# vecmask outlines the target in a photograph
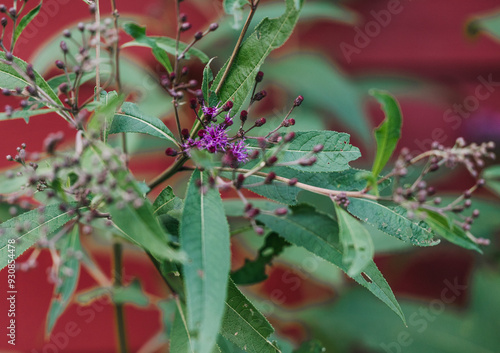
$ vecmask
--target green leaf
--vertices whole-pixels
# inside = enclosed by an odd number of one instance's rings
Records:
[[[141,285],[138,279],[134,279],[129,285],[118,287],[113,287],[112,294],[112,299],[114,303],[121,304],[126,304],[131,303],[136,305],[140,307],[147,307],[149,303],[149,300],[142,290]]]
[[[260,215],[256,218],[268,227],[279,234],[289,242],[301,247],[337,266],[347,274],[348,268],[344,263],[343,258],[344,256],[343,249],[339,241],[339,231],[337,223],[331,218],[326,215],[316,212],[313,207],[304,205],[293,206],[287,216],[278,216],[273,213]],[[361,274],[351,277],[357,282],[365,287],[388,306],[405,322],[404,315],[390,287],[372,260]]]
[[[234,21],[233,28],[237,29],[240,28],[243,16],[243,7],[248,4],[248,0],[224,0],[223,3],[224,10],[227,14],[235,16],[234,17]]]
[[[213,74],[210,65],[214,58],[212,58],[207,64],[204,69],[203,71],[203,75],[202,90],[204,99],[207,104],[209,103],[209,86],[211,81],[212,83],[213,79]]]
[[[101,105],[97,107],[94,114],[89,122],[87,127],[89,132],[94,132],[101,136],[103,142],[107,142],[108,137],[116,111],[123,102],[124,98],[124,95],[118,95],[115,91],[109,92],[102,91],[101,94]]]
[[[153,54],[160,64],[162,64],[168,73],[174,71],[171,65],[170,60],[166,52],[157,45],[156,41],[147,36],[146,35],[146,27],[142,27],[132,22],[127,23],[123,24],[123,28],[127,34],[133,37],[136,41],[149,47],[152,49]]]
[[[467,26],[467,30],[470,35],[475,36],[480,32],[483,32],[494,39],[500,40],[500,12],[494,12],[483,16],[479,16],[472,19],[468,22]]]
[[[60,253],[61,259],[59,270],[59,277],[62,281],[61,285],[56,285],[53,298],[50,307],[47,317],[46,332],[46,336],[49,336],[58,319],[67,307],[74,292],[78,281],[80,269],[80,264],[76,254],[81,251],[80,237],[78,224],[72,228],[71,232],[63,237],[59,243],[61,247]]]
[[[24,30],[34,18],[36,16],[37,16],[41,8],[43,0],[41,0],[39,5],[34,8],[30,11],[23,17],[21,19],[17,25],[14,32],[11,50],[13,52],[16,41]]]
[[[281,352],[273,343],[269,341],[269,336],[275,331],[267,320],[254,306],[239,290],[232,280],[229,279],[226,303],[226,308],[220,331],[221,335],[228,340],[243,349],[249,353],[272,353]]]
[[[286,0],[287,7],[285,13],[280,17],[276,19],[270,19],[266,18],[259,24],[255,30],[242,45],[229,72],[225,82],[222,86],[220,92],[220,98],[223,104],[230,100],[234,102],[233,113],[238,112],[245,100],[252,91],[255,81],[256,74],[267,56],[275,49],[284,44],[291,34],[299,16],[300,11],[302,4],[300,0],[300,6],[296,8],[294,0]],[[229,62],[227,62],[216,77],[213,84],[216,88],[218,86],[222,78],[224,72]]]
[[[47,109],[28,109],[18,110],[14,111],[9,117],[6,113],[0,113],[0,121],[13,119],[22,118],[28,123],[30,117],[42,115],[58,111],[55,109],[49,109],[45,108]]]
[[[183,269],[185,284],[187,311],[187,319],[189,331],[195,342],[195,352],[199,353],[212,352],[225,308],[224,303],[230,266],[229,236],[229,227],[224,212],[219,190],[207,187],[207,175],[195,170],[188,185],[180,228],[180,247],[188,256],[190,260],[184,264]],[[205,184],[201,190],[196,184],[200,182]]]
[[[316,145],[323,145],[323,150],[319,153],[315,154],[317,161],[311,166],[303,166],[299,164],[295,164],[289,165],[289,168],[306,172],[339,172],[350,168],[349,162],[355,160],[361,156],[359,149],[349,144],[349,134],[332,131],[308,131],[304,132],[297,132],[295,137],[278,156],[280,163],[294,162],[302,158],[310,158]],[[247,147],[249,151],[260,149],[256,146],[254,147]]]
[[[43,235],[49,235],[57,230],[71,220],[75,218],[74,212],[62,211],[59,208],[60,204],[53,204],[45,207],[42,213],[37,209],[24,213],[1,224],[0,229],[4,234],[0,237],[0,269],[4,268],[12,258],[12,253],[8,252],[9,248],[9,240],[15,240],[14,249],[14,259],[21,255],[29,248],[37,242]],[[20,233],[16,229],[17,225],[22,225],[23,229]],[[42,217],[44,222],[39,222]],[[82,212],[85,208],[80,209]]]
[[[122,104],[121,113],[115,114],[112,125],[109,130],[109,134],[113,134],[125,132],[136,133],[143,133],[171,141],[172,142],[177,145],[177,141],[172,133],[161,120],[155,117],[149,116],[140,111],[140,110],[136,104],[130,102],[126,102]]]
[[[465,231],[458,225],[444,215],[438,213],[430,210],[424,210],[427,214],[425,221],[431,228],[433,231],[447,240],[457,245],[470,250],[474,250],[482,254],[482,251],[478,245],[474,242],[471,239],[467,234],[469,233]]]
[[[174,55],[176,54],[176,40],[172,38],[159,36],[148,36],[148,41],[150,40],[154,42],[160,49],[162,49],[168,53]],[[191,58],[191,55],[199,58],[202,63],[207,63],[210,58],[203,52],[196,48],[192,47],[185,53],[185,59],[188,60]],[[121,48],[132,47],[150,47],[150,45],[146,43],[135,40],[135,41],[128,42],[122,45]],[[189,44],[187,44],[179,41],[179,54],[183,52]]]
[[[420,246],[435,246],[441,241],[433,239],[433,234],[425,223],[412,221],[406,217],[407,210],[399,206],[387,206],[372,200],[365,199],[351,198],[348,208],[349,213],[355,216],[362,221],[374,227],[387,234],[395,237],[403,241],[408,242]]]
[[[335,208],[339,226],[339,236],[343,249],[343,262],[348,268],[347,274],[351,277],[358,275],[372,262],[374,254],[374,247],[368,230],[356,219],[350,215],[340,206],[335,203]]]
[[[325,348],[320,342],[316,340],[312,340],[312,341],[305,342],[301,345],[299,349],[293,351],[295,352],[292,353],[322,353],[327,352]]]
[[[12,91],[19,87],[21,88],[32,85],[26,79],[25,77],[20,74],[10,65],[0,62],[0,88],[7,89]],[[63,105],[57,95],[38,72],[34,70],[35,77],[35,81],[38,87],[38,89],[45,93],[55,103],[62,106]],[[24,61],[14,56],[13,63],[21,70],[25,72],[28,64]],[[0,52],[0,60],[5,62],[5,52]],[[49,108],[52,106],[46,104]],[[26,119],[28,117],[20,116]]]
[[[168,214],[172,213],[180,215],[182,211],[183,207],[183,200],[176,196],[174,194],[173,190],[171,186],[167,186],[166,188],[161,191],[161,192],[155,200],[153,204],[153,209],[154,209],[153,213],[157,216]]]
[[[194,343],[191,338],[186,319],[186,310],[184,305],[178,304],[176,308],[174,320],[172,325],[170,345],[170,349],[172,352],[187,353],[194,353]]]
[[[266,236],[265,242],[258,252],[258,257],[254,260],[245,259],[245,265],[231,274],[231,278],[236,284],[247,285],[261,282],[267,279],[266,270],[266,266],[271,265],[271,261],[281,253],[285,247],[291,245],[276,233],[273,232]]]
[[[377,178],[391,157],[395,149],[401,135],[402,117],[399,105],[395,99],[388,92],[376,90],[373,90],[369,93],[376,98],[381,105],[386,117],[382,123],[375,131],[375,136],[377,144],[377,150],[376,155],[372,169],[372,175]]]
[[[143,190],[117,156],[112,148],[100,142],[93,142],[89,151],[82,156],[82,162],[84,166],[97,172],[101,169],[109,170],[108,180],[114,180],[116,187],[110,191],[113,201],[105,206],[105,210],[110,213],[115,228],[121,236],[144,249],[159,259],[169,260],[181,262],[187,259],[185,255],[169,246],[169,236],[153,214],[153,207],[149,200],[143,197]],[[130,200],[134,195],[136,203]],[[114,165],[122,167],[109,167]]]
[[[364,108],[364,94],[359,91],[353,81],[335,65],[319,55],[298,53],[271,61],[265,65],[266,80],[282,87],[293,97],[302,94],[305,98],[300,108],[292,113],[292,117],[296,114],[297,125],[303,119],[309,121],[309,112],[316,110],[325,114],[329,125],[334,121],[336,127],[339,123],[345,131],[350,131],[352,136],[360,136],[360,142],[368,146],[371,142],[371,123],[370,118]],[[307,67],[307,74],[296,74],[304,71]],[[308,112],[307,116],[302,116],[301,112]],[[300,17],[302,18],[305,10],[307,3]],[[327,6],[330,4],[321,4]]]
[[[500,165],[495,165],[483,170],[482,175],[482,176],[485,180],[486,184],[485,184],[488,188],[499,196],[500,196]]]

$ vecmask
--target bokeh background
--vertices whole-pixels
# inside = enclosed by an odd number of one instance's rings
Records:
[[[326,128],[351,133],[353,144],[360,147],[364,157],[354,166],[367,167],[374,155],[372,130],[383,118],[379,106],[367,95],[370,88],[387,89],[399,99],[404,116],[403,135],[400,145],[417,152],[429,148],[433,139],[451,146],[459,135],[470,141],[494,140],[500,146],[500,43],[484,33],[473,37],[466,29],[471,20],[500,10],[496,0],[465,1],[390,0],[326,1],[310,0],[305,4],[302,18],[288,43],[273,53],[263,66],[268,97],[256,112],[271,120],[282,118],[297,95],[306,97],[303,106],[294,113],[298,130]],[[297,248],[287,248],[268,270],[269,280],[243,289],[267,315],[277,330],[277,338],[287,338],[295,345],[312,338],[321,340],[328,352],[500,352],[500,273],[499,268],[500,202],[484,189],[473,205],[481,210],[482,216],[472,229],[476,235],[491,239],[492,244],[480,255],[447,243],[431,248],[415,248],[372,230],[377,251],[376,262],[400,301],[409,325],[404,326],[394,313],[365,290],[352,283],[336,269]],[[51,340],[44,340],[44,326],[54,286],[46,280],[51,255],[42,252],[35,269],[17,274],[18,299],[17,304],[18,334],[15,349],[1,339],[0,350],[12,352],[111,352],[115,350],[113,307],[104,300],[83,309],[73,302],[55,326]],[[17,56],[31,62],[48,77],[57,73],[53,68],[62,31],[90,18],[85,2],[74,0],[46,0],[40,14],[26,30],[18,43]],[[173,126],[169,99],[157,83],[161,70],[148,50],[127,48],[122,51],[124,84],[134,90],[145,111],[163,118],[168,126]],[[214,69],[220,68],[230,53],[239,33],[231,27],[234,19],[224,16],[221,1],[187,0],[182,3],[182,11],[187,13],[193,28],[183,36],[187,42],[195,32],[213,22],[220,22],[220,30],[201,41],[198,47],[215,58]],[[13,153],[23,141],[31,151],[41,150],[44,139],[49,132],[65,131],[68,146],[75,135],[58,116],[47,115],[32,118],[27,126],[23,120],[3,121],[0,125],[1,152],[5,155]],[[173,0],[116,0],[122,19],[132,19],[147,27],[148,34],[175,36]],[[153,139],[134,137],[128,142],[132,153],[131,166],[138,179],[150,180],[172,162],[163,153],[165,146]],[[161,329],[161,315],[152,306],[144,308],[126,306],[127,330],[131,352],[157,352],[144,345]],[[139,277],[146,291],[160,298],[170,295],[146,255],[130,246],[125,253],[125,282]],[[251,234],[241,234],[233,238],[233,269],[240,267],[246,258],[254,258],[262,240]],[[460,192],[473,182],[463,170],[446,175],[437,175],[433,181],[440,193]],[[84,238],[84,246],[106,272],[110,273],[110,247],[96,236]],[[283,8],[283,1],[262,1],[259,17],[279,15]],[[86,272],[81,272],[77,292],[92,288],[96,284]],[[203,63],[191,60],[190,78],[201,80]],[[186,174],[170,180],[178,195],[183,195]],[[72,321],[77,324],[74,338],[62,334]],[[133,74],[126,67],[139,63],[140,71]],[[103,0],[103,13],[109,13],[110,5]],[[6,283],[6,272],[1,271],[0,283]],[[13,103],[2,96],[0,106]],[[2,157],[0,169],[11,165]],[[0,312],[5,313],[8,307],[1,301]],[[29,251],[17,260],[27,260]],[[122,34],[121,43],[131,39]]]

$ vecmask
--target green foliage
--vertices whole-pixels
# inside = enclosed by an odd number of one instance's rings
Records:
[[[119,95],[114,91],[112,92],[101,92],[100,97],[102,101],[102,105],[98,106],[94,114],[88,124],[87,128],[89,132],[101,135],[102,140],[106,142],[112,126],[114,117],[116,111],[122,104],[124,99],[124,95]]]
[[[76,225],[69,234],[62,239],[60,243],[61,261],[58,273],[58,277],[62,282],[55,287],[54,294],[48,314],[46,328],[46,335],[50,335],[50,334],[58,319],[67,307],[76,287],[78,281],[80,269],[80,264],[77,255],[81,250],[80,236],[79,227]]]
[[[240,48],[233,65],[229,72],[224,85],[220,91],[220,98],[223,104],[231,100],[234,104],[233,111],[239,111],[246,99],[253,89],[256,75],[267,56],[275,49],[283,45],[291,34],[299,16],[300,11],[302,4],[300,0],[300,7],[296,7],[294,0],[286,0],[287,7],[285,12],[281,17],[274,19],[265,19],[259,24],[255,30],[245,41]],[[217,87],[222,79],[223,73],[226,69],[228,63],[226,63],[215,78],[213,85]]]
[[[269,341],[269,336],[275,331],[267,320],[242,293],[241,293],[232,280],[229,280],[225,312],[222,322],[220,332],[222,336],[248,353],[275,353],[281,351],[273,343]]]
[[[401,135],[402,117],[398,103],[388,92],[374,90],[370,93],[378,100],[381,105],[386,117],[382,123],[375,131],[375,136],[377,143],[377,151],[373,165],[372,172],[374,178],[378,177],[391,157],[395,149]]]
[[[15,259],[22,254],[44,236],[50,236],[56,232],[68,222],[75,218],[75,214],[61,209],[61,204],[55,204],[44,207],[42,212],[37,209],[24,213],[1,224],[0,227],[4,234],[0,237],[0,269],[3,269],[9,262],[8,244],[11,239],[15,240]]]
[[[121,108],[121,112],[114,115],[113,121],[108,134],[113,134],[126,132],[131,133],[142,133],[168,140],[177,145],[177,141],[172,133],[161,120],[143,113],[135,103],[125,102]]]
[[[486,184],[487,187],[499,196],[500,196],[500,165],[495,165],[497,166],[492,166],[488,168],[483,171],[482,176],[485,180]]]
[[[469,34],[474,36],[481,32],[483,32],[489,36],[496,40],[500,40],[500,15],[497,11],[486,15],[483,15],[472,18],[467,24],[467,30]]]
[[[229,235],[229,228],[225,217],[219,192],[213,189],[201,190],[197,185],[198,180],[202,182],[207,181],[207,176],[196,170],[191,177],[186,195],[180,229],[180,246],[190,259],[183,265],[183,272],[185,284],[188,328],[194,343],[195,353],[211,352],[214,345],[224,312],[224,303],[230,266]]]
[[[347,274],[351,277],[353,277],[360,274],[372,261],[374,253],[374,247],[368,230],[357,220],[351,216],[340,206],[335,203],[335,208],[339,226],[339,236],[340,242],[343,248],[343,263],[348,269]]]
[[[134,38],[136,42],[140,43],[147,46],[151,48],[153,54],[160,64],[162,64],[167,71],[168,72],[172,72],[173,70],[170,60],[166,52],[157,45],[156,41],[152,39],[146,35],[146,27],[142,27],[134,23],[128,23],[123,24],[123,28],[125,32]]]
[[[403,208],[399,206],[389,206],[367,199],[358,199],[352,198],[348,207],[348,211],[359,219],[387,234],[395,237],[403,241],[412,243],[413,245],[424,246],[431,246],[439,244],[439,240],[433,240],[433,234],[426,224],[420,221],[414,221],[407,218],[407,211]]]
[[[21,19],[17,25],[14,33],[12,42],[13,48],[12,46],[11,51],[13,51],[15,43],[24,30],[29,24],[38,14],[42,6],[43,0],[41,0],[39,5],[36,6],[23,17]]]
[[[315,340],[311,341],[309,341],[302,344],[300,348],[294,351],[294,353],[322,353],[326,351],[326,350],[323,345],[319,342]]]
[[[266,266],[271,264],[272,260],[276,257],[280,255],[285,247],[291,245],[276,233],[272,232],[266,236],[265,244],[258,250],[258,257],[254,260],[245,259],[245,265],[231,274],[231,279],[237,284],[247,285],[261,282],[267,279],[266,270]]]
[[[258,216],[258,220],[262,221],[265,225],[293,244],[303,247],[310,252],[324,259],[348,273],[349,269],[344,262],[344,251],[339,239],[339,229],[337,223],[331,218],[324,214],[317,212],[312,206],[300,205],[291,208],[292,213],[284,217],[277,216],[273,214],[263,214]],[[387,305],[404,321],[404,315],[388,284],[374,263],[371,260],[362,273],[352,277],[355,281],[364,286]]]
[[[205,102],[209,103],[210,101],[209,99],[212,94],[216,94],[209,90],[210,86],[210,84],[213,80],[214,79],[212,71],[210,67],[210,65],[215,58],[212,58],[207,64],[204,69],[203,72],[202,91]],[[214,106],[212,105],[208,104],[210,105],[208,106]]]
[[[233,28],[238,29],[240,28],[242,19],[243,17],[243,7],[248,4],[248,0],[224,0],[223,2],[223,6],[226,13],[234,16],[234,21]]]

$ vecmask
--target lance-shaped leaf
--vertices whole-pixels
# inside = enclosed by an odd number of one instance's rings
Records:
[[[264,245],[258,250],[258,257],[254,260],[245,259],[245,262],[243,266],[231,274],[231,279],[237,284],[243,284],[247,285],[261,282],[267,279],[268,277],[265,272],[267,265],[271,265],[272,260],[276,257],[283,251],[285,247],[291,245],[276,233],[272,232],[266,238]]]
[[[286,216],[278,216],[273,213],[260,215],[256,218],[268,227],[279,234],[289,242],[301,247],[337,266],[342,270],[347,273],[349,268],[343,262],[344,252],[339,240],[339,231],[337,223],[331,217],[317,212],[313,207],[302,205],[291,207],[291,212]],[[373,261],[370,261],[361,274],[351,277],[357,282],[365,287],[388,306],[404,321],[404,315],[389,285],[384,278]]]
[[[380,174],[392,155],[395,149],[401,135],[402,117],[399,105],[395,99],[388,92],[376,90],[373,90],[369,93],[378,100],[385,114],[385,119],[379,127],[375,131],[375,136],[377,144],[377,151],[372,169],[372,173],[375,178]]]
[[[482,254],[482,251],[478,245],[468,236],[468,232],[464,230],[452,220],[441,214],[430,210],[424,210],[427,214],[425,221],[432,229],[435,233],[441,236],[447,240],[457,245],[470,250],[474,250]]]
[[[148,42],[152,41],[161,49],[162,49],[168,53],[174,55],[176,54],[176,39],[171,38],[167,37],[157,36],[148,36]],[[202,63],[207,63],[210,58],[203,52],[197,48],[191,47],[185,54],[185,59],[188,60],[190,59],[191,55],[199,58]],[[147,43],[140,41],[136,40],[125,43],[121,46],[122,48],[131,47],[152,47]],[[179,54],[183,52],[187,48],[188,44],[179,41]]]
[[[350,215],[340,206],[335,203],[335,207],[337,218],[339,225],[339,236],[343,249],[343,262],[348,268],[347,274],[351,277],[358,275],[372,262],[374,253],[374,246],[370,235],[367,229],[356,219]]]
[[[55,287],[54,296],[47,316],[46,335],[48,336],[52,330],[61,314],[64,312],[76,288],[80,271],[80,264],[78,258],[74,255],[81,251],[80,235],[78,225],[75,225],[70,233],[63,237],[60,241],[60,245],[61,263],[59,269],[59,277],[62,281],[62,283]]]
[[[143,133],[171,141],[172,142],[177,145],[178,144],[173,134],[160,119],[144,114],[134,103],[126,102],[122,105],[120,113],[115,114],[112,124],[109,130],[109,134],[113,134],[125,132],[134,133]]]
[[[41,0],[39,5],[38,5],[30,11],[23,17],[21,19],[17,25],[14,32],[11,51],[13,51],[15,43],[24,30],[39,12],[41,8],[43,0],[42,2]]]
[[[168,214],[180,215],[182,213],[183,205],[183,200],[176,196],[175,195],[171,186],[169,186],[162,190],[162,191],[155,200],[153,204],[153,210],[154,215],[158,216]]]
[[[0,88],[8,89],[13,91],[17,88],[21,88],[32,85],[26,79],[26,75],[22,75],[16,71],[13,66],[0,62]],[[35,80],[39,90],[43,91],[53,102],[59,105],[63,105],[57,95],[38,72],[34,70]],[[26,62],[14,56],[13,62],[19,69],[25,72],[28,65]],[[4,52],[0,52],[0,61],[6,61],[5,54]]]
[[[0,113],[0,121],[13,119],[22,118],[28,123],[30,117],[42,115],[58,111],[55,109],[51,109],[47,108],[45,109],[27,109],[17,110],[13,112],[13,113],[9,115],[5,113]]]
[[[64,212],[60,208],[60,204],[53,204],[45,207],[42,213],[37,209],[24,213],[1,224],[0,230],[3,234],[0,238],[0,269],[4,268],[12,258],[8,252],[9,240],[15,239],[15,248],[14,259],[21,255],[29,248],[33,245],[44,235],[49,235],[57,230],[71,220],[75,218],[75,212],[70,210],[74,204],[69,204],[68,210],[64,208]]]
[[[284,44],[291,34],[298,19],[303,0],[298,1],[294,0],[286,0],[286,11],[281,17],[274,19],[265,18],[243,44],[239,50],[234,62],[220,91],[220,98],[223,104],[230,100],[234,102],[233,112],[239,111],[245,100],[252,91],[255,81],[256,75],[267,56],[275,49]],[[217,87],[221,81],[225,70],[228,64],[228,61],[220,71],[213,83],[214,87]]]
[[[249,353],[272,353],[281,352],[268,338],[275,331],[267,320],[254,306],[239,290],[233,281],[229,280],[226,304],[226,309],[220,331],[222,336],[242,349]]]
[[[188,186],[180,228],[180,242],[181,248],[190,259],[183,267],[185,285],[187,312],[187,320],[190,334],[195,342],[195,353],[201,353],[211,352],[215,344],[224,311],[228,274],[230,269],[229,228],[224,212],[221,198],[218,190],[207,186],[207,175],[203,174],[196,170],[193,174]],[[206,184],[200,188],[199,183]]]
[[[440,241],[433,239],[434,235],[425,223],[412,221],[406,217],[407,210],[399,206],[392,206],[390,207],[372,200],[364,199],[351,198],[350,203],[348,207],[348,211],[362,221],[374,227],[387,234],[406,242],[410,242],[415,245],[422,246],[431,246],[439,244]]]
[[[203,97],[206,103],[209,103],[209,90],[210,84],[213,80],[213,74],[210,65],[214,58],[212,58],[207,64],[204,69],[203,72],[203,76],[202,87]]]
[[[308,131],[304,132],[297,132],[295,137],[292,141],[278,157],[280,163],[292,162],[300,159],[312,157],[315,146],[322,145],[324,150],[314,155],[318,160],[311,166],[305,166],[298,164],[292,164],[288,167],[301,171],[316,172],[336,172],[345,170],[350,168],[349,163],[359,158],[361,154],[358,148],[349,144],[350,136],[345,133],[340,133],[333,131]]]
[[[126,33],[133,37],[136,41],[145,45],[151,48],[153,54],[160,64],[162,64],[168,73],[174,71],[171,65],[170,60],[166,52],[157,45],[155,41],[146,35],[146,27],[142,27],[134,23],[129,22],[124,24],[123,27]]]

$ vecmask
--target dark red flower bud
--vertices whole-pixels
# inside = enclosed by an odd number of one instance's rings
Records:
[[[296,125],[294,124],[296,123],[295,119],[291,118],[287,120],[289,121],[288,122],[290,126]]]
[[[188,129],[184,128],[186,129],[182,129],[181,132],[182,135],[184,139],[185,139],[189,138],[190,134]]]
[[[240,190],[243,185],[245,178],[245,176],[244,175],[240,173],[240,175],[239,173],[235,182],[235,187]],[[247,206],[250,205],[249,203]]]
[[[17,12],[15,8],[13,7],[11,7],[8,12],[9,12],[9,15],[14,18],[15,17],[17,16]]]
[[[7,9],[5,5],[3,4],[1,4],[0,7],[0,12],[2,13],[6,13]]]
[[[258,119],[255,123],[256,128],[257,127],[260,127],[264,125],[266,123],[266,119],[262,117],[263,118]]]
[[[169,148],[166,149],[165,152],[166,155],[172,157],[176,156],[179,153],[174,149],[169,147]]]
[[[292,130],[292,132],[287,133],[284,138],[285,143],[286,142],[289,142],[293,140],[296,134]]]
[[[183,23],[182,24],[180,30],[182,31],[186,31],[190,29],[191,29],[192,26],[190,22],[185,22]]]
[[[95,14],[96,10],[96,5],[94,4],[89,5],[89,8],[88,8],[91,15]]]
[[[260,153],[258,150],[255,150],[250,154],[249,158],[253,160],[259,157]]]
[[[13,62],[13,56],[11,52],[6,52],[5,54],[6,60],[11,62],[12,60]]]
[[[195,40],[201,40],[199,39],[203,38],[203,33],[201,31],[197,31],[199,32],[196,32],[194,36]]]
[[[279,208],[274,211],[275,214],[279,216],[283,216],[287,214],[288,213],[288,209],[284,207],[283,208]]]
[[[8,23],[7,18],[3,17],[2,17],[0,21],[1,25],[4,27],[6,27]]]
[[[71,38],[71,32],[67,29],[66,29],[62,32],[63,34],[63,36],[67,38]]]
[[[259,71],[256,76],[255,81],[257,82],[261,82],[263,80],[264,74],[262,71]]]
[[[240,119],[243,123],[244,122],[247,120],[248,112],[246,110],[242,110],[240,114]]]
[[[180,23],[181,22],[186,22],[187,20],[187,15],[185,13],[181,13],[179,16]]]
[[[277,162],[278,158],[276,156],[272,156],[266,161],[266,165],[271,166],[275,164]]]
[[[481,187],[485,185],[485,181],[484,179],[480,179],[476,181],[478,182],[476,183],[478,187]]]
[[[304,99],[304,97],[300,95],[294,100],[294,106],[296,107],[301,105]]]
[[[229,101],[223,106],[222,110],[224,111],[228,111],[232,109],[234,105],[235,104],[231,101]]]
[[[3,90],[2,88],[2,94],[5,96],[9,96],[11,95],[11,91],[8,89],[4,88]]]
[[[297,184],[298,180],[297,178],[293,178],[289,180],[288,185],[291,186],[295,186]]]
[[[261,91],[256,93],[253,98],[254,101],[259,101],[266,97],[267,96],[267,92],[264,90]]]
[[[199,137],[203,137],[206,133],[207,132],[203,129],[199,130],[197,134]]]
[[[65,64],[60,60],[56,60],[55,63],[56,67],[60,69],[64,69],[65,68]]]
[[[190,101],[190,106],[192,109],[196,109],[198,104],[197,101],[197,99],[195,98],[191,98]]]
[[[59,88],[59,91],[64,94],[68,91],[68,85],[65,81],[64,83],[61,83],[58,88]]]
[[[198,85],[198,81],[193,79],[194,80],[190,80],[188,83],[191,88],[193,88],[197,86]]]
[[[324,148],[325,147],[321,144],[316,145],[313,149],[313,152],[316,153],[317,153],[321,152]]]
[[[60,43],[60,47],[63,52],[64,53],[68,53],[68,49],[67,45],[65,41],[61,41]]]
[[[219,28],[219,24],[217,23],[212,23],[211,25],[210,23],[209,29],[210,31],[214,31],[218,29]]]
[[[181,76],[184,76],[188,74],[189,72],[189,68],[186,66],[184,66],[181,71]]]
[[[271,184],[272,182],[276,177],[276,173],[274,172],[270,172],[267,176],[264,182],[266,184]]]

